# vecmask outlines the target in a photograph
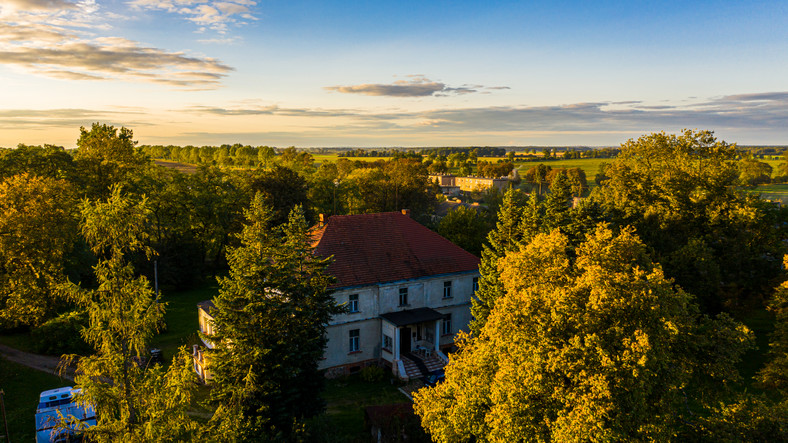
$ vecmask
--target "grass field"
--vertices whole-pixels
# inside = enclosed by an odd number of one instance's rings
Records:
[[[523,162],[517,164],[521,176],[526,171],[532,167],[542,163],[554,169],[561,168],[579,168],[584,171],[589,182],[593,182],[595,176],[599,170],[599,165],[604,162],[611,162],[615,159],[598,158],[596,159],[582,159],[560,160],[556,160],[540,162]]]
[[[760,194],[761,198],[764,199],[774,201],[780,201],[784,204],[788,204],[788,184],[768,184],[766,185],[760,185],[753,189],[748,189],[749,192]]]
[[[35,440],[35,413],[39,396],[42,391],[71,385],[70,381],[11,362],[0,357],[0,388],[5,392],[4,401],[9,429],[10,442],[29,442]],[[0,435],[5,433],[2,422],[0,422]]]

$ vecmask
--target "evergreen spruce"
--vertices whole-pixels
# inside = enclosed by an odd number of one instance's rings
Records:
[[[329,261],[314,256],[303,211],[297,205],[284,226],[271,227],[272,213],[259,192],[246,212],[247,221],[239,237],[241,245],[227,252],[231,275],[219,279],[220,291],[212,311],[217,333],[210,338],[217,346],[208,363],[214,377],[213,400],[220,404],[211,422],[213,437],[218,440],[237,441],[290,439],[300,427],[302,420],[320,413],[325,408],[320,396],[324,377],[318,372],[317,364],[323,353],[326,342],[325,327],[332,315],[340,311],[327,289],[331,279],[324,273]]]

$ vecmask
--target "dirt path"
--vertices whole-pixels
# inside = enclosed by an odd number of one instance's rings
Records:
[[[73,368],[67,368],[66,373],[62,375],[59,374],[58,367],[60,359],[58,357],[35,354],[22,351],[0,344],[0,355],[13,362],[38,370],[62,377],[73,382],[74,376],[74,372]]]

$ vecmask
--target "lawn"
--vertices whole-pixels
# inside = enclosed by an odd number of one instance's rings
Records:
[[[184,292],[162,293],[162,300],[166,302],[165,322],[167,326],[167,330],[153,338],[151,347],[162,349],[166,361],[170,362],[180,346],[190,347],[198,342],[197,332],[198,328],[197,303],[206,300],[211,299],[218,294],[218,285],[215,283],[208,286]]]
[[[324,441],[359,442],[370,441],[364,430],[364,408],[368,406],[402,403],[411,401],[398,390],[399,382],[390,382],[388,373],[383,381],[373,382],[366,382],[358,375],[336,379],[327,380],[323,397],[327,404],[326,413],[315,419],[320,422],[330,435],[324,437]]]
[[[0,357],[0,388],[5,392],[4,401],[9,430],[9,441],[16,442],[29,442],[35,440],[35,413],[41,391],[72,385],[69,381],[50,374],[28,368],[24,366],[11,362]],[[0,422],[0,435],[5,433],[2,422]]]

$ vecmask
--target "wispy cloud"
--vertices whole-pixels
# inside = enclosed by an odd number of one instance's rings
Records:
[[[468,133],[477,132],[548,131],[597,132],[602,131],[617,133],[621,131],[646,132],[672,128],[696,127],[700,128],[742,130],[765,130],[784,133],[788,141],[788,92],[771,93],[744,94],[721,97],[698,103],[674,105],[647,105],[640,101],[579,103],[551,106],[507,106],[472,108],[438,109],[423,111],[376,112],[360,109],[334,109],[282,108],[278,106],[192,107],[180,112],[233,117],[262,115],[293,116],[323,118],[343,118],[348,128],[381,129],[404,133],[418,128],[418,131]]]
[[[344,86],[330,86],[324,87],[325,90],[343,93],[376,96],[403,97],[421,97],[434,96],[439,97],[453,95],[461,95],[479,92],[484,89],[510,89],[507,87],[485,87],[481,85],[463,85],[456,87],[449,86],[444,83],[430,80],[420,75],[417,75],[409,80],[399,80],[389,84],[364,84]]]
[[[127,3],[137,10],[158,10],[180,15],[199,26],[198,31],[212,30],[222,34],[226,33],[230,26],[241,26],[258,19],[252,13],[251,8],[256,6],[257,2],[252,0],[213,1],[207,0],[133,0]]]
[[[188,89],[215,89],[232,68],[213,58],[165,50],[123,38],[110,36],[97,36],[94,32],[106,29],[113,14],[98,12],[98,7],[93,0],[72,3],[61,0],[13,0],[0,7],[0,64],[16,66],[38,75],[71,80],[115,80],[152,82]]]
[[[652,105],[641,101],[574,103],[551,106],[513,106],[446,108],[421,111],[394,110],[382,111],[368,109],[288,107],[245,101],[226,106],[194,106],[159,112],[155,120],[150,119],[144,109],[113,109],[109,111],[74,109],[0,111],[0,130],[13,130],[21,127],[47,131],[51,129],[73,129],[94,121],[107,121],[133,128],[155,126],[170,118],[181,128],[179,133],[170,131],[141,139],[141,143],[208,144],[235,143],[311,146],[420,146],[427,145],[510,144],[513,139],[519,144],[539,143],[556,144],[616,144],[645,133],[664,130],[672,133],[685,128],[712,129],[729,142],[784,144],[788,139],[788,93],[777,91],[723,96],[705,100],[682,101],[672,106]],[[198,129],[189,129],[188,121],[200,122]],[[249,131],[237,130],[226,131],[226,128],[248,127]]]

